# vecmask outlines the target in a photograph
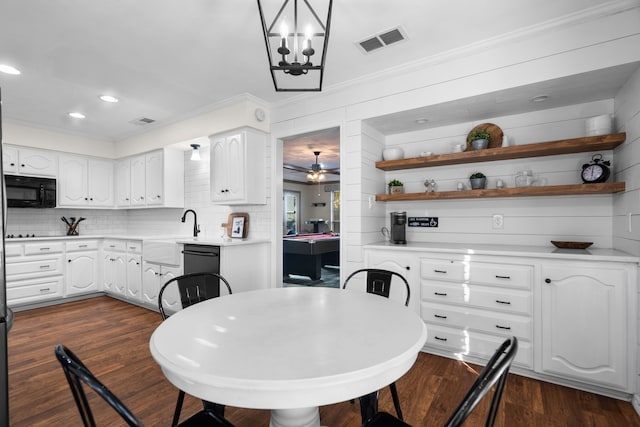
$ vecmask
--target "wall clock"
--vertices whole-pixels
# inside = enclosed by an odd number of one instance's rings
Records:
[[[581,177],[584,183],[599,183],[606,182],[610,175],[610,170],[609,166],[611,165],[610,161],[603,161],[602,159],[603,157],[601,153],[593,155],[591,163],[583,164],[582,168]]]

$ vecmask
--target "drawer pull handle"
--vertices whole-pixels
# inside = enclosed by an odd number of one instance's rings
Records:
[[[38,250],[43,251],[48,251],[51,249],[48,247],[42,247]]]
[[[109,247],[111,248],[115,248],[116,246],[117,245],[110,244]]]
[[[438,296],[447,296],[447,293],[438,292],[434,292],[435,295]]]
[[[434,272],[437,273],[443,274],[447,274],[447,271],[445,270],[441,270],[435,269]]]
[[[509,301],[496,300],[495,299],[496,303],[500,304],[511,305],[511,302]]]
[[[501,279],[511,279],[511,277],[509,276],[495,275],[496,278]]]
[[[435,314],[434,317],[441,319],[447,319],[447,316],[446,316]]]
[[[50,265],[40,265],[39,268],[41,269],[45,269],[50,268]]]
[[[49,288],[42,288],[38,290],[41,292],[47,292],[51,289]]]
[[[433,337],[437,340],[445,342],[447,341],[447,338],[442,338],[437,336]]]
[[[506,330],[511,330],[511,327],[507,326],[496,325],[496,328]]]
[[[85,248],[89,246],[85,244],[86,245],[79,245],[79,248]]]

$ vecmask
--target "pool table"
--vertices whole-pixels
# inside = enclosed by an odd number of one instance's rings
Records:
[[[283,236],[283,272],[284,276],[292,274],[310,277],[313,280],[319,280],[321,276],[321,268],[325,265],[339,265],[339,253],[340,239],[339,235],[330,234],[310,233],[311,234],[287,235]]]

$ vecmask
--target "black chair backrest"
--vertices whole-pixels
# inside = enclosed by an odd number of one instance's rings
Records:
[[[406,279],[400,274],[392,271],[380,269],[373,269],[371,268],[367,269],[358,269],[348,276],[343,286],[344,290],[351,279],[358,274],[362,273],[366,273],[366,292],[389,298],[391,287],[392,278],[396,276],[404,282],[406,290],[406,295],[405,306],[408,306],[410,299],[410,288]]]
[[[158,306],[163,319],[170,317],[165,311],[162,301],[163,295],[168,286],[176,281],[181,303],[183,309],[199,302],[220,296],[220,282],[224,283],[229,294],[232,294],[231,288],[227,280],[221,275],[214,273],[190,273],[173,278],[166,282],[161,289],[158,296]]]
[[[461,426],[476,406],[485,396],[494,385],[496,386],[491,403],[485,426],[489,427],[493,426],[501,400],[509,369],[517,352],[518,344],[516,337],[511,337],[503,342],[486,365],[462,401],[444,426],[449,427],[456,427]]]
[[[75,354],[59,343],[55,348],[55,354],[63,369],[76,403],[85,427],[95,427],[96,425],[83,386],[83,382],[115,409],[122,418],[126,421],[129,426],[136,427],[142,427],[142,424],[118,398],[91,373]]]

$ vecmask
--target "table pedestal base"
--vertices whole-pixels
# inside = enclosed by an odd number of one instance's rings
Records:
[[[272,410],[271,413],[270,427],[320,427],[319,407],[311,407],[309,408],[283,409]]]

